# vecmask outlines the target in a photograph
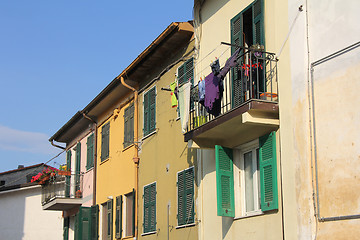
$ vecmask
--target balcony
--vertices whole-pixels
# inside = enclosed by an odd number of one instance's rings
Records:
[[[59,175],[52,176],[48,182],[42,186],[42,210],[49,210],[64,211],[69,210],[75,207],[81,206],[82,202],[82,195],[83,189],[82,185],[83,181],[83,174],[71,174],[71,176],[67,176]]]
[[[244,48],[238,56],[237,65],[231,69],[224,78],[223,83],[224,90],[220,106],[220,112],[218,117],[208,113],[205,107],[197,101],[198,86],[194,86],[191,91],[192,110],[190,114],[187,131],[184,135],[184,139],[191,147],[212,148],[216,145],[220,145],[232,148],[240,145],[275,130],[279,127],[279,117],[278,96],[277,61],[275,58],[275,54],[266,52],[257,52],[253,50]]]

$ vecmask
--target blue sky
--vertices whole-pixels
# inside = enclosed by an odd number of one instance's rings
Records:
[[[178,2],[158,0],[154,1],[132,1],[108,0],[104,1],[82,0],[71,1],[67,0],[58,1],[40,0],[31,1],[25,0],[1,0],[0,5],[0,148],[0,172],[15,169],[20,164],[27,166],[47,161],[61,151],[49,144],[48,139],[60,128],[79,110],[83,109],[95,96],[142,52],[171,22],[187,21],[192,19],[192,11],[193,1],[187,0]],[[63,155],[55,160],[55,165],[64,161]]]

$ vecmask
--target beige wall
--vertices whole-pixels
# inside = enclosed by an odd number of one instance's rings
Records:
[[[170,92],[159,90],[163,87],[168,88],[170,83],[175,80],[175,74],[176,70],[182,63],[175,66],[150,87],[156,86],[157,95],[156,96],[156,132],[152,135],[141,139],[139,154],[140,158],[139,173],[139,210],[138,214],[139,220],[139,239],[167,239],[167,206],[170,205],[169,221],[170,229],[170,239],[197,239],[197,224],[186,228],[177,229],[177,172],[188,168],[195,165],[196,170],[196,151],[187,148],[187,143],[185,143],[181,131],[180,121],[177,117],[176,108],[171,108],[171,103]],[[156,225],[157,233],[145,236],[141,236],[143,233],[143,187],[156,181],[157,190],[156,201]],[[140,120],[139,125],[139,133],[143,138],[143,100],[144,92],[139,95],[139,100],[140,104],[139,109]],[[190,45],[187,51],[191,50],[194,45]],[[194,218],[197,219],[197,214]]]
[[[291,137],[291,115],[286,110],[280,113],[280,129],[277,133],[278,169],[279,209],[276,213],[267,214],[260,216],[232,220],[226,217],[220,217],[216,215],[216,196],[215,157],[214,150],[204,150],[200,152],[200,161],[203,167],[201,183],[200,193],[202,200],[198,202],[202,207],[202,217],[199,231],[201,239],[210,239],[213,235],[218,239],[281,239],[283,230],[282,215],[286,221],[284,227],[285,231],[290,232],[293,238],[297,236],[297,203],[295,188],[296,165],[289,157],[284,158],[283,149],[291,156],[291,151],[287,149],[292,145],[292,141],[288,141],[284,144],[280,137],[285,132],[289,131]],[[228,1],[224,0],[220,1],[206,0],[200,10],[201,24],[197,24],[196,32],[197,40],[197,45],[200,49],[196,69],[197,79],[211,73],[209,63],[220,56],[220,65],[222,66],[231,53],[229,46],[219,45],[221,41],[231,43],[230,30],[230,20],[254,1]],[[288,32],[287,1],[265,0],[264,22],[265,26],[265,43],[266,51],[278,54],[280,50]],[[289,57],[289,49],[286,44],[279,58],[278,69],[279,105],[291,106],[291,93],[287,89],[291,89]],[[199,6],[195,6],[195,12],[196,21],[198,18]],[[282,126],[282,117],[290,125]],[[286,170],[281,173],[280,162]],[[286,200],[282,202],[282,191]],[[283,212],[282,204],[286,205],[286,207]],[[281,180],[284,185],[282,189]]]

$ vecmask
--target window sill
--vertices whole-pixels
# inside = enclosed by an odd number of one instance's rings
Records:
[[[90,167],[92,168],[87,169],[85,173],[87,173],[94,169],[94,167]]]
[[[122,240],[129,239],[134,239],[134,236],[125,236],[127,237],[117,238],[120,239],[124,239]]]
[[[123,152],[127,150],[136,144],[132,144],[128,146],[123,148],[122,152],[123,150]]]
[[[156,234],[158,232],[156,231],[151,231],[153,232],[149,232],[141,234],[141,236],[145,236],[153,234]]]
[[[195,223],[191,223],[190,224],[180,225],[182,226],[177,226],[174,228],[178,229],[192,227],[196,225]]]
[[[142,138],[142,141],[151,136],[157,133],[157,129],[155,129],[155,130],[151,132]]]
[[[251,212],[246,215],[233,218],[235,219],[233,220],[237,220],[247,218],[258,216],[265,215],[264,212],[260,211],[253,211],[255,212]]]
[[[100,166],[101,165],[109,161],[110,159],[110,157],[108,157],[108,158],[100,162]]]

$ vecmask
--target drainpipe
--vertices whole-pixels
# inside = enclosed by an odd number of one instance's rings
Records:
[[[95,121],[84,113],[85,112],[81,112],[84,118],[85,118],[94,123],[95,127],[94,132],[94,157],[93,182],[93,204],[91,205],[96,205],[96,185],[97,167],[97,122]]]
[[[134,148],[135,152],[135,157],[134,155],[133,160],[135,164],[135,192],[136,196],[135,211],[135,231],[134,235],[135,239],[137,239],[138,233],[138,213],[137,215],[138,209],[138,198],[139,200],[138,191],[138,174],[139,162],[138,149],[135,143],[135,139],[137,142],[138,138],[138,92],[137,90],[126,83],[125,82],[123,76],[121,76],[120,79],[122,85],[133,91],[134,95],[134,144],[135,144]]]

